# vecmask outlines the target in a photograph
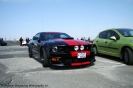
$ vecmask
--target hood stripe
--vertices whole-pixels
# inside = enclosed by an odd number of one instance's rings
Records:
[[[67,39],[69,40],[61,39],[60,40],[66,43],[70,46],[79,45],[89,45],[87,43],[81,40],[82,41],[78,40],[71,40]]]

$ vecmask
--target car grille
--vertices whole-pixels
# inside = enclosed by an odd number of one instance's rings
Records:
[[[71,51],[75,51],[74,48],[74,46],[58,46],[58,52],[67,53]],[[91,45],[86,45],[85,47],[84,45],[84,50],[90,50],[91,49]],[[77,50],[80,51],[82,50]],[[80,46],[79,45],[79,47],[80,47]]]

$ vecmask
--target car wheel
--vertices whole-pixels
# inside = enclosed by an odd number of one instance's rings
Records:
[[[42,63],[43,67],[47,67],[50,66],[50,63],[49,63],[47,55],[45,50],[43,48],[42,50],[42,56],[41,54]]]
[[[33,57],[32,54],[31,48],[29,48],[29,57],[32,58]]]
[[[98,51],[96,46],[93,47],[94,53],[96,55],[98,55]]]
[[[131,49],[127,48],[125,48],[124,53],[124,57],[123,55],[125,63],[128,65],[133,64],[133,51]]]

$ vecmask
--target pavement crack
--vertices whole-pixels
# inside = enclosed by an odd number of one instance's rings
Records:
[[[10,84],[11,84],[11,83],[13,79],[12,79],[14,75],[12,74],[13,75],[6,76],[2,82],[1,81],[0,86],[6,86]]]

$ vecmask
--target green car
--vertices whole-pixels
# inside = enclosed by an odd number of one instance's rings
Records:
[[[117,28],[119,29],[112,28],[114,29],[103,30],[105,31],[100,32],[94,40],[93,39],[94,49],[95,55],[102,54],[111,55],[109,56],[119,57],[119,58],[124,60],[125,63],[129,65],[133,64],[133,29]]]

